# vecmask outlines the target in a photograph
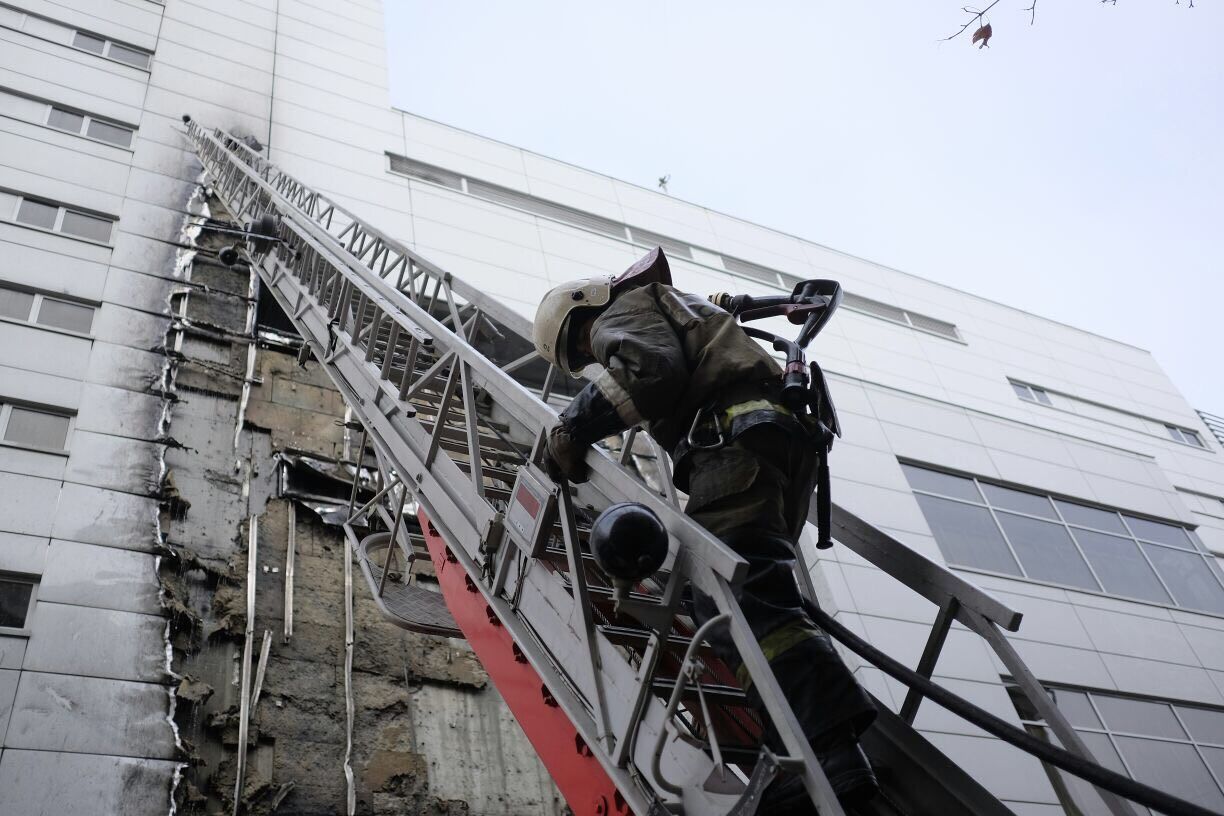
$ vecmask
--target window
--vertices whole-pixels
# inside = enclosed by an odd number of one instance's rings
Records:
[[[1012,387],[1018,397],[1022,400],[1049,406],[1053,405],[1049,395],[1044,389],[1038,387],[1015,381],[1010,381]]]
[[[1140,699],[1099,692],[1055,687],[1048,688],[1056,704],[1099,762],[1105,767],[1213,810],[1224,812],[1224,710],[1160,700]],[[1077,812],[1087,816],[1108,816],[1109,812],[1091,784],[1046,765],[1047,773],[1068,813]],[[1050,740],[1046,724],[1017,689],[1012,689],[1012,699],[1027,731]]]
[[[1171,438],[1178,442],[1200,448],[1207,448],[1204,442],[1197,431],[1169,424],[1165,424],[1165,428]]]
[[[126,148],[132,146],[133,130],[127,127],[103,121],[92,116],[66,110],[52,106],[46,122],[49,126],[89,138]]]
[[[102,56],[143,69],[147,69],[152,55],[148,52],[144,51],[110,41],[98,36],[80,31],[76,31],[71,44],[78,49]]]
[[[0,317],[86,334],[90,332],[95,311],[94,307],[62,299],[36,292],[23,291],[0,286]]]
[[[51,452],[65,452],[72,419],[70,415],[49,409],[37,408],[4,403],[0,405],[0,427],[3,431],[2,439],[5,443]]]
[[[1180,526],[921,467],[905,464],[901,465],[936,540],[948,562],[953,565],[1143,601],[1224,615],[1224,585],[1211,556],[1193,531]]]
[[[876,317],[956,340],[961,339],[955,325],[924,315],[850,293],[844,293],[842,305],[850,309]]]
[[[109,49],[108,56],[113,59],[132,65],[139,68],[148,68],[150,54],[114,43],[111,43]]]
[[[113,219],[102,216],[90,214],[55,204],[18,196],[18,201],[15,220],[19,223],[83,238],[101,243],[109,243],[114,223]]]
[[[48,119],[48,125],[55,128],[79,134],[85,122],[85,117],[79,114],[53,107],[51,107]]]
[[[73,40],[73,46],[82,50],[101,55],[105,52],[106,40],[83,32],[77,31]]]
[[[36,580],[9,573],[0,573],[0,634],[12,634],[4,631],[10,629],[25,630],[30,619],[35,598]]]
[[[467,178],[459,173],[392,153],[387,151],[390,172],[424,180],[489,201],[523,210],[622,240],[627,238],[638,246],[650,248],[661,246],[669,256],[694,260],[694,250],[701,248],[676,238],[635,227],[598,215],[476,179]],[[842,306],[922,331],[963,342],[955,324],[844,292]],[[728,255],[701,250],[721,260],[722,269],[737,276],[769,284],[789,292],[801,279],[793,275]]]
[[[22,223],[47,229],[54,229],[59,215],[59,207],[27,199],[23,199],[19,205],[17,213],[17,220]]]
[[[70,210],[65,210],[61,222],[60,231],[69,234],[104,243],[109,241],[112,224],[110,220]]]

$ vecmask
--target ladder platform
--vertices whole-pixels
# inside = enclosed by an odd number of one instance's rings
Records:
[[[390,541],[390,533],[377,533],[364,538],[356,548],[362,573],[368,584],[372,598],[384,617],[396,626],[416,633],[450,637],[463,637],[448,609],[442,594],[426,589],[418,584],[405,584],[389,576],[379,592],[383,577],[383,566]]]

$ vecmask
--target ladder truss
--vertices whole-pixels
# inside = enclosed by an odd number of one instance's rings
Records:
[[[348,403],[380,465],[381,489],[364,507],[351,502],[345,533],[379,608],[394,623],[425,634],[466,636],[577,816],[684,813],[752,816],[763,789],[780,771],[800,776],[821,814],[843,814],[734,597],[748,567],[743,559],[683,515],[657,445],[657,491],[632,467],[636,430],[627,433],[619,458],[592,451],[589,482],[560,489],[537,466],[543,440],[558,414],[546,401],[558,372],[550,368],[538,393],[519,381],[534,354],[503,360],[488,351],[497,339],[530,337],[529,321],[364,223],[326,196],[297,181],[234,137],[188,120],[188,132],[214,191],[235,219],[272,224],[275,233],[253,239],[247,257]],[[1020,615],[841,508],[834,507],[834,538],[932,601],[941,609],[918,670],[929,678],[952,621],[959,621],[989,641],[1068,749],[1091,756],[999,630],[1019,628]],[[909,727],[922,698],[914,692],[896,716],[885,710],[863,741],[872,757],[903,788],[918,791],[891,813],[1004,814],[1011,812]],[[584,547],[590,523],[600,510],[617,501],[639,501],[659,514],[672,540],[664,569],[620,600]],[[727,669],[704,647],[692,614],[690,588],[711,597],[739,652],[763,707],[781,740],[781,756],[761,748],[762,719]],[[410,579],[417,558],[431,560],[441,595]],[[364,514],[379,514],[386,531],[359,538],[351,523]],[[1114,816],[1132,816],[1129,804],[1107,794]]]

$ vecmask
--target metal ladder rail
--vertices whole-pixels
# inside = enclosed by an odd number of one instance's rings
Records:
[[[279,213],[281,243],[256,266],[373,437],[381,440],[457,556],[473,577],[483,573],[481,544],[490,544],[499,531],[499,516],[481,496],[478,483],[441,452],[436,439],[412,421],[413,412],[403,399],[426,380],[405,378],[397,390],[383,375],[394,349],[385,349],[381,366],[362,359],[361,339],[372,334],[378,320],[391,320],[418,345],[438,348],[439,360],[449,359],[452,384],[456,368],[469,385],[475,379],[514,417],[539,434],[557,415],[413,301],[402,296],[360,263],[336,251],[333,239],[294,211],[293,206],[234,158],[217,137],[191,123],[190,131],[225,203],[240,217]],[[657,780],[648,780],[653,790],[643,791],[635,784],[649,765],[646,746],[664,725],[659,701],[645,693],[618,651],[586,623],[580,637],[555,643],[532,661],[543,676],[551,676],[557,699],[566,698],[570,718],[585,729],[588,745],[609,748],[637,732],[636,748],[617,753],[618,764],[603,750],[600,760],[635,809],[643,812],[660,801],[677,801]],[[601,505],[628,495],[654,507],[663,518],[678,547],[672,566],[672,582],[690,582],[711,596],[731,620],[731,631],[764,702],[814,799],[831,813],[841,812],[734,599],[732,583],[742,578],[744,562],[666,503],[643,490],[636,480],[605,457],[593,456],[591,481],[576,491],[578,500]],[[481,590],[509,628],[519,617],[552,636],[572,630],[570,617],[590,608],[573,569],[575,593],[531,570],[509,577],[502,587],[509,591],[528,586],[515,610],[483,585]],[[700,780],[713,767],[707,754],[678,740],[667,744],[665,766],[669,776]],[[646,700],[639,711],[597,711],[611,696],[599,694],[601,684],[616,691],[615,699]],[[566,683],[582,688],[588,701],[601,700],[593,717],[582,699],[569,693]],[[447,296],[455,327],[462,325],[448,287]],[[573,509],[569,493],[561,491],[561,505]],[[525,629],[519,642],[526,650],[531,641]],[[369,314],[374,322],[358,325]],[[571,517],[562,530],[573,530]],[[636,773],[626,772],[631,759]]]
[[[1048,721],[1053,731],[1069,750],[1093,761],[1091,754],[999,629],[1016,631],[1022,617],[945,568],[926,559],[836,505],[833,509],[835,538],[896,579],[933,601],[940,608],[918,668],[925,676],[932,672],[952,621],[957,620],[986,640],[1000,657],[1023,692]],[[530,323],[522,316],[498,304],[367,225],[323,195],[310,189],[263,158],[241,141],[226,137],[245,163],[343,242],[355,256],[370,259],[384,277],[396,276],[398,288],[412,296],[425,293],[428,282],[434,283],[431,303],[443,287],[448,297],[452,289],[522,338],[529,336]],[[1135,816],[1132,806],[1105,791],[1101,792],[1114,816]],[[903,705],[900,719],[911,724],[922,697],[912,690]],[[521,366],[530,356],[512,363]]]
[[[835,504],[832,515],[833,538],[936,605],[938,612],[916,669],[919,674],[930,679],[953,623],[958,622],[986,641],[1007,669],[1018,688],[1042,716],[1065,749],[1090,762],[1100,764],[1040,682],[1001,630],[1018,631],[1022,619],[1021,615],[945,568],[931,561],[867,522]],[[1113,816],[1137,816],[1132,803],[1099,787],[1098,791]],[[923,697],[916,689],[910,689],[898,715],[905,724],[912,726]],[[800,567],[806,572],[803,550],[799,548]],[[810,515],[818,512],[814,496],[810,504]]]

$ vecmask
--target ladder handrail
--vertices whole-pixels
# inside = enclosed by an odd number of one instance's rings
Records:
[[[376,443],[452,546],[455,555],[489,605],[489,614],[499,616],[566,708],[587,745],[600,747],[599,759],[621,790],[633,792],[641,774],[624,776],[627,756],[642,761],[637,748],[613,745],[615,736],[661,734],[658,700],[639,704],[649,676],[635,678],[616,662],[621,655],[592,625],[575,539],[574,501],[592,506],[630,496],[655,510],[678,545],[669,559],[673,587],[685,580],[709,597],[728,618],[732,636],[759,695],[815,803],[837,816],[840,808],[736,601],[733,587],[746,575],[747,563],[607,455],[589,452],[590,481],[560,495],[572,586],[521,569],[513,582],[531,588],[511,605],[504,597],[515,545],[502,540],[501,515],[486,498],[481,471],[480,429],[474,414],[473,384],[477,384],[539,441],[558,413],[507,372],[524,358],[499,366],[472,345],[469,336],[482,316],[526,340],[531,325],[524,317],[457,279],[306,186],[224,131],[209,132],[188,120],[198,153],[232,198],[225,202],[237,218],[281,211],[275,244],[260,251],[259,272],[302,333]],[[988,641],[1069,749],[1091,757],[997,627],[1016,631],[1022,615],[843,508],[834,506],[834,538],[942,609],[923,661],[928,676],[953,618]],[[459,381],[466,427],[449,426],[466,438],[469,475],[438,449]],[[424,430],[408,400],[449,364],[451,368],[431,433]],[[390,378],[400,333],[411,338],[409,361],[423,348],[438,360],[411,384],[416,364],[407,362],[398,392]],[[540,638],[527,621],[548,621],[577,635],[580,647],[531,644]],[[637,699],[630,713],[609,714],[606,684]],[[389,328],[379,378],[374,372],[381,328]],[[1115,815],[1134,813],[1124,802],[1106,799]],[[672,750],[687,755],[690,771],[696,755],[677,740]],[[442,321],[431,313],[436,304],[450,312]],[[906,704],[910,721],[920,698]]]
[[[949,598],[954,598],[962,609],[979,614],[1011,631],[1018,631],[1022,615],[941,565],[923,556],[835,503],[833,509],[833,522],[837,541],[941,608]],[[380,245],[388,248],[432,275],[445,279],[456,292],[524,340],[530,341],[531,322],[517,312],[507,308],[480,290],[470,286],[441,269],[427,259],[376,229],[362,223],[356,216],[319,191],[309,191],[313,203],[320,209],[331,209],[357,224],[377,242],[366,249],[369,254],[378,255]],[[257,153],[246,143],[235,139],[233,146],[243,153],[245,160],[264,178],[281,172],[276,165]],[[816,511],[813,495],[810,513],[813,518]]]
[[[520,565],[514,554],[522,550],[504,532],[501,514],[484,494],[476,463],[452,458],[440,441],[449,426],[473,443],[477,423],[454,426],[448,405],[461,404],[465,413],[476,410],[469,388],[452,402],[457,379],[476,380],[489,398],[539,441],[556,418],[556,412],[469,343],[463,320],[477,321],[480,309],[461,317],[448,276],[436,277],[405,254],[373,237],[337,218],[336,210],[295,180],[270,165],[260,165],[234,155],[235,139],[188,122],[189,134],[230,216],[255,222],[273,215],[276,235],[252,240],[251,263],[279,305],[285,310],[374,443],[411,491],[470,580],[469,588],[509,632],[634,812],[681,804],[648,778],[649,748],[661,728],[669,727],[660,699],[640,691],[653,683],[654,675],[637,673],[628,656],[578,613],[593,605],[576,576],[573,545],[569,572],[530,568],[535,557]],[[732,612],[731,633],[766,710],[815,804],[834,816],[843,812],[738,606],[732,587],[745,576],[746,562],[609,457],[590,452],[591,479],[574,490],[574,502],[598,508],[627,498],[649,504],[665,523],[673,542],[663,599],[681,600],[678,588],[689,584],[711,597],[719,610]],[[687,780],[686,792],[700,792],[716,766],[700,744],[681,739],[669,741],[664,766],[670,779]],[[670,632],[675,609],[631,599],[625,604],[664,640]],[[420,350],[438,358],[424,372],[415,364]],[[723,797],[718,813],[735,803],[735,794],[706,792],[701,795]],[[433,422],[417,418],[413,401],[426,402]],[[449,310],[450,318],[441,322],[430,313],[435,304]],[[577,519],[571,517],[561,528],[573,543]],[[656,609],[668,612],[665,625],[649,622]],[[446,379],[439,403],[428,385]],[[612,753],[613,740],[628,741],[628,750]],[[398,273],[396,288],[374,270],[379,265],[387,278]],[[626,707],[631,698],[645,704]]]

